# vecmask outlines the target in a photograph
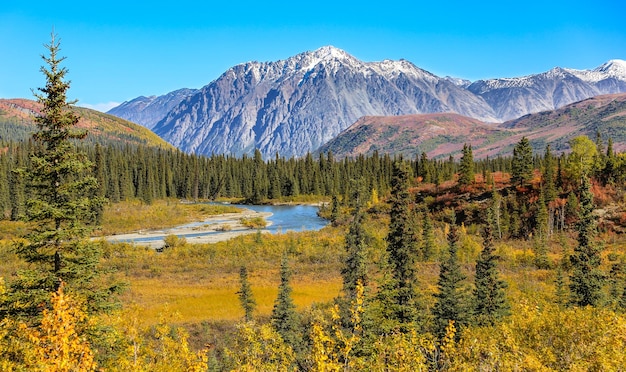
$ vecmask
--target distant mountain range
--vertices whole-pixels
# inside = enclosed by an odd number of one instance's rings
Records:
[[[541,153],[549,142],[554,152],[567,151],[569,148],[568,141],[573,137],[585,135],[594,140],[598,131],[601,135],[605,145],[610,136],[614,142],[614,150],[626,151],[626,93],[618,94],[597,96],[553,110],[527,115],[521,118],[496,125],[486,123],[456,114],[449,113],[394,116],[363,117],[335,138],[318,149],[319,152],[332,152],[335,158],[339,159],[360,154],[371,155],[375,150],[381,153],[402,154],[412,158],[424,152],[431,158],[460,154],[461,149],[465,143],[472,144],[474,158],[493,157],[499,155],[510,155],[514,146],[524,136],[528,138],[534,150]]]
[[[146,128],[138,124],[122,119],[118,117],[82,107],[74,107],[73,109],[80,118],[77,126],[88,130],[87,142],[105,144],[119,144],[142,145],[166,148],[174,147]],[[0,99],[0,141],[18,141],[27,139],[36,129],[34,117],[40,114],[42,107],[38,102],[24,99]]]
[[[455,113],[493,125],[529,114],[553,109],[597,95],[626,92],[626,61],[612,60],[593,70],[577,70],[558,67],[546,72],[525,77],[470,81],[451,77],[441,78],[406,61],[362,62],[342,50],[330,46],[275,62],[250,62],[232,67],[217,79],[198,90],[179,90],[160,97],[141,97],[124,103],[108,112],[123,118],[139,122],[173,145],[186,152],[201,154],[221,153],[239,155],[252,153],[257,147],[266,158],[278,153],[283,156],[301,156],[310,151],[315,151],[364,116],[392,116],[433,113]]]

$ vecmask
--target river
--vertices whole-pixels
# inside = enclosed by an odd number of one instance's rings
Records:
[[[319,230],[328,224],[327,220],[321,218],[317,215],[318,207],[309,205],[238,205],[232,205],[245,210],[240,214],[230,214],[223,216],[215,216],[203,221],[195,222],[161,230],[109,236],[105,239],[112,242],[132,242],[136,244],[158,248],[164,245],[164,237],[168,235],[175,235],[185,239],[190,243],[209,243],[229,239],[239,235],[258,231],[236,226],[240,217],[264,217],[268,222],[268,226],[260,231],[275,234],[290,231],[315,231]],[[219,231],[226,225],[235,227]]]

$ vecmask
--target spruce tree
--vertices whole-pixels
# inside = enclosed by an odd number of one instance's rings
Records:
[[[570,277],[570,302],[577,306],[598,305],[601,299],[601,292],[605,279],[600,267],[601,261],[601,250],[599,245],[594,240],[596,229],[595,217],[593,215],[593,195],[591,191],[590,179],[586,176],[583,176],[579,191],[580,198],[578,212],[579,221],[577,222],[578,242],[573,254],[570,258],[572,265],[572,273]]]
[[[353,318],[351,310],[360,293],[362,296],[363,291],[368,284],[367,265],[366,259],[367,237],[363,224],[364,215],[358,206],[345,239],[345,245],[346,255],[341,273],[343,279],[342,298],[337,299],[343,324],[352,330],[357,326],[353,323]]]
[[[252,321],[253,317],[253,313],[256,307],[256,302],[253,297],[251,287],[248,281],[248,274],[246,266],[241,266],[240,271],[240,289],[237,293],[241,304],[244,311],[244,320],[248,322]]]
[[[92,174],[92,165],[85,154],[77,150],[71,141],[84,138],[88,133],[75,129],[79,119],[71,109],[72,102],[68,102],[66,95],[70,83],[65,80],[67,69],[59,65],[65,58],[57,56],[60,49],[57,38],[52,34],[51,43],[46,46],[50,56],[41,56],[48,66],[40,68],[46,79],[46,86],[34,94],[43,107],[40,115],[35,117],[37,131],[33,136],[35,148],[31,156],[30,167],[25,170],[25,176],[30,192],[30,197],[27,201],[27,218],[33,227],[26,240],[16,246],[16,253],[31,266],[23,270],[9,288],[9,302],[2,305],[3,312],[13,313],[32,318],[38,314],[43,304],[49,304],[50,292],[56,292],[61,284],[65,282],[67,291],[86,301],[92,312],[105,305],[109,291],[96,285],[98,273],[97,266],[100,255],[98,245],[87,240],[92,227],[88,225],[94,218],[94,211],[103,200],[93,196],[98,186],[96,178]]]
[[[394,297],[390,300],[394,305],[392,316],[397,323],[403,328],[408,324],[414,322],[417,316],[417,308],[415,288],[417,281],[416,274],[417,250],[415,238],[410,222],[410,198],[408,190],[408,170],[403,162],[396,162],[393,168],[392,191],[390,200],[391,204],[389,232],[386,238],[387,246],[387,255],[388,265],[391,272],[391,280],[390,287],[394,289],[389,292]]]
[[[532,148],[529,141],[526,137],[523,137],[513,149],[512,168],[511,181],[521,186],[525,184],[531,180],[533,175],[533,165]]]
[[[425,206],[424,209],[422,223],[422,257],[423,261],[429,261],[433,257],[436,250],[435,238],[434,237],[433,225],[428,206]]]
[[[366,233],[362,223],[363,215],[359,208],[356,209],[354,218],[350,225],[349,231],[345,238],[346,259],[341,272],[343,280],[343,292],[349,303],[356,298],[357,283],[361,282],[361,285],[366,286],[368,281],[367,274],[367,270],[365,254],[366,246]]]
[[[505,290],[507,287],[506,281],[500,280],[497,265],[498,258],[495,254],[491,224],[486,223],[483,234],[484,237],[483,248],[476,263],[475,288],[473,293],[474,297],[474,314],[477,324],[482,325],[493,325],[500,319],[509,314],[509,305],[507,301]],[[488,221],[492,218],[488,216]]]
[[[544,162],[543,167],[542,179],[543,183],[543,190],[545,198],[545,202],[549,203],[555,200],[557,196],[557,192],[555,182],[555,159],[552,154],[550,145],[548,144],[546,147],[543,162]]]
[[[560,261],[557,266],[555,276],[555,302],[559,305],[564,305],[568,302],[567,300],[568,294],[567,289],[566,278],[563,266],[564,266],[563,261]]]
[[[434,318],[434,333],[441,339],[445,334],[450,320],[454,321],[457,329],[468,324],[468,303],[463,286],[463,282],[466,278],[461,269],[457,256],[459,236],[456,226],[452,225],[448,237],[448,255],[444,258],[440,264],[440,272],[437,284],[438,291],[434,296],[436,301],[432,311]]]
[[[533,245],[535,257],[535,264],[538,269],[546,269],[550,267],[550,263],[547,255],[548,251],[548,247],[549,217],[547,208],[545,203],[544,192],[542,190],[536,204],[536,214],[535,218],[536,222],[535,233],[533,239]]]
[[[271,323],[276,332],[281,335],[286,344],[290,345],[295,350],[299,350],[302,346],[302,340],[300,322],[296,307],[291,296],[292,290],[289,282],[291,277],[291,271],[289,267],[287,254],[285,253],[282,258],[280,269],[280,282],[277,299],[276,299],[271,316]]]
[[[607,146],[606,155],[606,159],[603,170],[602,170],[600,179],[602,180],[604,185],[611,184],[615,183],[616,161],[616,157],[613,148],[613,141],[611,137],[609,137]]]
[[[471,145],[464,144],[462,152],[462,156],[460,161],[460,165],[459,174],[458,184],[463,187],[468,186],[474,181],[474,163]]]

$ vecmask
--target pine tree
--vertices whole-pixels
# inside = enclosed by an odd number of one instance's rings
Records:
[[[555,181],[555,160],[552,154],[550,145],[548,144],[546,147],[543,161],[544,161],[543,171],[542,176],[543,186],[543,190],[545,198],[546,203],[549,203],[555,200],[557,196]]]
[[[26,216],[26,212],[25,179],[25,162],[19,154],[16,154],[16,160],[15,164],[16,168],[11,170],[9,177],[10,179],[9,190],[11,194],[11,212],[10,219],[14,221],[23,220]]]
[[[506,298],[505,288],[507,288],[506,282],[500,280],[497,265],[498,258],[495,254],[491,224],[487,223],[484,229],[484,237],[483,248],[479,257],[476,263],[476,267],[474,297],[474,314],[476,321],[479,325],[493,325],[500,319],[509,314],[509,305]]]
[[[474,179],[474,163],[471,145],[464,144],[462,152],[462,156],[460,161],[460,165],[459,174],[458,184],[463,187],[468,186],[473,183]]]
[[[252,321],[253,317],[252,316],[254,311],[256,307],[256,302],[253,297],[251,287],[248,281],[248,274],[246,266],[241,266],[240,271],[240,289],[237,293],[241,304],[244,311],[244,320],[248,322]]]
[[[64,80],[68,69],[59,66],[64,59],[58,57],[59,44],[53,33],[51,42],[47,47],[50,56],[42,56],[48,67],[40,68],[46,79],[46,85],[36,96],[43,108],[40,116],[35,117],[38,131],[32,136],[36,146],[31,157],[30,168],[26,169],[25,175],[31,192],[27,204],[27,219],[32,222],[33,228],[26,241],[16,246],[16,253],[31,265],[19,274],[19,278],[11,284],[9,301],[1,310],[33,318],[39,312],[41,304],[49,304],[50,293],[56,292],[62,282],[66,283],[68,292],[72,292],[87,303],[92,311],[103,306],[108,295],[106,290],[95,285],[98,274],[97,265],[100,255],[98,246],[87,239],[91,230],[88,223],[94,220],[94,210],[103,200],[92,197],[98,185],[92,174],[92,165],[85,154],[77,150],[70,141],[85,138],[87,132],[75,129],[79,118],[69,109],[73,102],[67,103],[66,93],[70,84]]]
[[[434,332],[440,339],[446,334],[446,328],[452,319],[458,327],[468,325],[468,303],[463,286],[463,282],[466,278],[462,271],[457,257],[458,245],[458,232],[456,226],[452,225],[448,237],[448,256],[444,258],[440,264],[440,271],[439,278],[437,283],[438,291],[434,296],[436,301],[432,311],[434,318]]]
[[[538,269],[546,269],[550,267],[550,263],[547,255],[548,251],[548,222],[549,218],[543,191],[541,191],[540,196],[536,204],[536,225],[534,239],[534,244],[535,264]]]
[[[422,257],[423,261],[429,261],[433,257],[436,250],[436,246],[434,236],[433,226],[432,221],[430,216],[430,212],[427,206],[425,206],[423,214],[422,223]]]
[[[604,168],[601,173],[601,179],[604,185],[611,184],[615,183],[616,161],[616,157],[613,148],[613,141],[611,137],[609,137],[607,147],[604,166]]]
[[[410,219],[410,197],[408,191],[408,171],[404,163],[396,162],[393,168],[390,220],[389,231],[386,238],[387,244],[387,257],[392,281],[391,286],[393,299],[390,299],[394,305],[394,319],[402,328],[417,319],[417,309],[415,287],[417,282],[415,265],[418,259],[414,233],[411,228]]]
[[[512,168],[511,181],[521,186],[525,184],[531,180],[533,175],[533,163],[532,148],[529,141],[526,137],[523,137],[513,149]]]
[[[363,214],[358,207],[345,239],[345,247],[347,255],[344,265],[341,271],[343,279],[343,291],[348,303],[352,302],[356,297],[357,283],[361,282],[361,285],[366,286],[368,282],[367,275],[367,270],[365,254],[366,246],[366,233],[363,224]]]
[[[290,346],[295,350],[299,350],[302,346],[302,337],[300,327],[300,322],[296,307],[291,296],[292,289],[289,282],[291,277],[291,271],[288,264],[288,257],[286,253],[282,257],[280,269],[280,283],[278,291],[278,296],[275,302],[271,316],[271,323],[276,332],[281,335],[286,344]]]
[[[593,195],[590,190],[591,187],[589,178],[586,175],[582,180],[579,190],[580,198],[578,213],[579,220],[577,224],[578,238],[577,236],[578,244],[574,249],[574,253],[570,258],[573,270],[570,279],[570,292],[571,296],[570,301],[573,305],[580,306],[596,306],[601,301],[601,290],[604,283],[604,276],[600,269],[601,259],[601,250],[598,244],[593,241],[594,239],[596,228],[595,218],[592,214],[593,210]]]
[[[354,303],[359,300],[358,296],[363,294],[364,289],[368,285],[367,264],[366,260],[367,236],[363,224],[363,214],[359,206],[356,208],[354,218],[346,235],[345,240],[346,257],[341,272],[343,280],[342,297],[337,299],[342,323],[353,331],[358,325],[354,323],[354,319],[352,312]]]
[[[332,197],[331,208],[331,212],[330,219],[331,223],[335,223],[338,221],[339,217],[339,202],[337,196],[333,194]]]
[[[563,305],[567,303],[567,297],[568,293],[567,292],[566,279],[563,266],[563,262],[559,262],[556,269],[555,280],[555,300],[558,305]]]

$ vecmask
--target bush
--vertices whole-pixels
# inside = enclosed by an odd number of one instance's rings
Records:
[[[164,248],[173,248],[182,246],[186,244],[187,242],[185,238],[183,236],[182,238],[177,236],[173,234],[171,234],[164,237],[164,244],[165,242]]]
[[[250,229],[254,229],[265,228],[267,224],[266,220],[262,217],[244,217],[240,219],[240,223],[245,227],[249,228]]]

